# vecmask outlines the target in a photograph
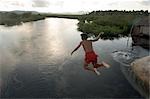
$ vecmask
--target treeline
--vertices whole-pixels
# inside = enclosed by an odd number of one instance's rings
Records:
[[[97,11],[93,11],[88,14],[89,15],[121,15],[119,14],[127,15],[148,15],[148,13],[149,15],[148,10],[144,10],[136,11],[135,10],[131,11],[122,10],[118,11],[120,10],[106,10],[104,11],[101,10]]]
[[[18,12],[13,11],[11,12],[0,12],[0,25],[4,25],[9,26],[18,25],[22,23],[23,22],[27,22],[40,20],[45,18],[45,16],[41,15],[41,14],[36,12],[36,13],[31,11],[27,11],[26,13],[26,11],[22,11]]]
[[[83,15],[79,18],[78,29],[80,31],[86,33],[92,33],[96,35],[101,32],[103,31],[105,33],[101,36],[104,38],[117,37],[123,36],[127,36],[130,32],[130,30],[133,24],[137,23],[136,22],[144,17],[148,17],[149,13],[148,14],[148,10],[144,11],[143,10],[139,11],[121,11],[113,10],[110,10],[106,11],[95,11],[91,12],[88,14]]]
[[[48,13],[46,13],[41,15],[44,15],[46,17],[52,17],[61,18],[74,19],[78,19],[83,15],[72,14],[68,15],[70,14],[66,15],[68,14],[58,14]]]

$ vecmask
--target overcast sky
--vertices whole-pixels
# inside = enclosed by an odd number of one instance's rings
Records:
[[[3,11],[21,10],[30,11],[30,10],[34,11],[45,12],[58,12],[56,13],[65,12],[74,12],[85,11],[102,10],[146,10],[150,11],[150,0],[0,0],[0,10]]]

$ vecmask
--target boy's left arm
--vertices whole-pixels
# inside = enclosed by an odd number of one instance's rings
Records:
[[[93,42],[98,41],[102,33],[103,35],[104,33],[105,32],[100,32],[98,36],[97,35],[96,39],[92,40],[89,40]]]
[[[71,56],[77,49],[78,51],[78,49],[81,45],[81,41],[80,44],[71,52]]]

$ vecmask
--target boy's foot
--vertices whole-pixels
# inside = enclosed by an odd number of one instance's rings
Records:
[[[98,75],[100,75],[100,72],[96,70],[98,69],[94,68],[94,72]]]
[[[101,63],[107,68],[111,67],[110,66],[110,65],[104,62]]]

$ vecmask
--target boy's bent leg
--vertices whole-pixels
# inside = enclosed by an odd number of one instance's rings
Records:
[[[98,69],[94,68],[88,67],[88,65],[85,61],[84,66],[84,67],[87,71],[88,70],[92,71],[98,75],[100,75],[100,72],[96,70]]]
[[[98,75],[100,75],[100,72],[95,68],[94,67],[94,72]]]
[[[84,62],[84,69],[89,70],[95,72],[93,68],[89,67],[88,68],[88,63]]]
[[[102,64],[98,64],[97,62],[92,62],[94,68],[98,68],[105,65]]]
[[[94,68],[94,72],[98,75],[100,75],[100,72],[95,68],[99,68],[96,66],[100,65],[96,63],[98,62],[92,62]]]
[[[94,68],[98,68],[104,66],[103,64],[96,64],[95,63]]]
[[[103,61],[102,64],[107,68],[109,68],[111,66]]]

